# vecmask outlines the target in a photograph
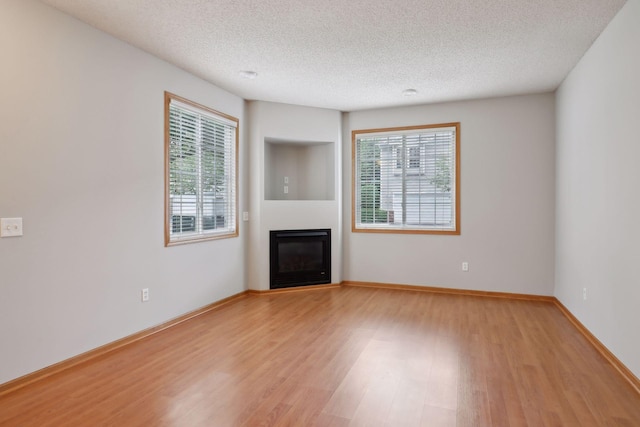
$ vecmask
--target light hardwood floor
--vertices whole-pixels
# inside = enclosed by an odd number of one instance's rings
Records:
[[[8,426],[304,426],[640,426],[640,397],[551,303],[344,286],[340,288],[305,292],[248,296],[104,356],[0,397],[0,425]]]

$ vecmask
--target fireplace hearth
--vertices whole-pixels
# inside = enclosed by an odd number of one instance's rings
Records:
[[[270,288],[273,289],[331,283],[331,229],[307,229],[305,230],[276,230],[270,231]]]

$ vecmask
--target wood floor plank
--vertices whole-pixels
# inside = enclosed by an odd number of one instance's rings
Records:
[[[266,295],[249,295],[108,354],[0,397],[0,426],[191,426],[455,426],[459,427],[510,426],[640,426],[640,396],[634,390],[550,301],[533,301],[347,286],[327,290]]]
[[[456,411],[451,409],[436,407],[429,405],[424,405],[421,415],[422,420],[420,426],[425,427],[455,427],[458,425],[457,420]]]

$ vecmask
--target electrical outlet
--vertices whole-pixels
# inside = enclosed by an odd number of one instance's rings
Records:
[[[0,218],[0,237],[17,237],[23,235],[23,231],[22,218]]]
[[[467,262],[462,262],[462,271],[466,272],[469,271],[469,263]]]
[[[284,194],[288,194],[289,190],[289,187],[285,185],[284,188]]]
[[[150,288],[145,288],[141,290],[141,301],[144,302],[148,302],[150,298],[149,289]]]
[[[585,300],[586,302],[587,298],[587,289],[585,286],[583,289],[583,300]]]

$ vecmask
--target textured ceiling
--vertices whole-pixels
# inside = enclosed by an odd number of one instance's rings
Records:
[[[180,67],[246,99],[280,102],[350,111],[373,108],[550,91],[555,90],[623,4],[622,0],[253,0],[40,0],[95,27]],[[257,71],[258,75],[253,81],[239,76],[241,70]],[[413,97],[402,96],[402,90],[413,87],[419,93]]]

